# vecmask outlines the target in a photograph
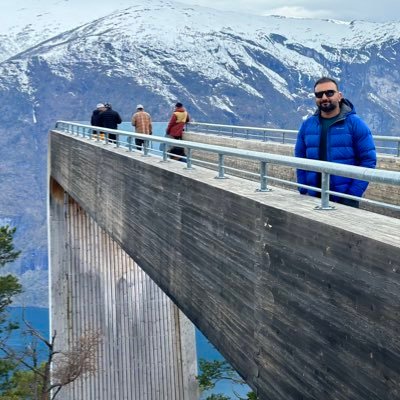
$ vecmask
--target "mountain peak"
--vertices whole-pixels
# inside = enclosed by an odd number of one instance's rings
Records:
[[[340,82],[341,90],[355,105],[359,114],[369,125],[375,134],[398,134],[398,121],[400,117],[398,67],[400,63],[400,23],[379,24],[360,21],[345,22],[332,20],[289,18],[273,16],[263,17],[189,6],[169,0],[149,0],[145,3],[133,0],[102,2],[91,0],[30,0],[28,9],[25,0],[14,0],[15,10],[0,27],[0,92],[3,108],[0,132],[1,147],[14,150],[2,152],[2,164],[11,172],[0,181],[0,195],[7,206],[0,217],[11,218],[21,226],[21,242],[27,245],[20,260],[21,270],[45,268],[46,242],[45,203],[47,133],[56,120],[88,121],[96,103],[109,100],[125,121],[129,121],[136,104],[145,104],[154,121],[167,121],[177,100],[183,102],[194,120],[205,122],[296,129],[305,117],[316,109],[312,90],[315,80],[324,75],[332,76]]]

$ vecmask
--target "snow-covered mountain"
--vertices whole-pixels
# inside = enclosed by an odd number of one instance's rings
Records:
[[[400,23],[376,23],[266,17],[217,11],[207,8],[193,7],[167,0],[120,0],[109,2],[66,0],[32,0],[27,7],[25,0],[15,0],[15,10],[0,28],[0,95],[1,103],[0,146],[2,153],[0,164],[0,217],[20,223],[24,256],[18,264],[19,272],[44,268],[45,240],[45,173],[47,132],[57,119],[85,121],[89,119],[92,110],[98,101],[109,101],[125,120],[129,120],[136,104],[141,102],[157,122],[167,120],[173,104],[178,100],[183,102],[195,120],[212,122],[288,128],[296,129],[303,118],[314,110],[313,82],[324,74],[334,77],[340,81],[344,95],[354,103],[359,114],[368,122],[375,134],[398,135],[400,80]]]
[[[129,118],[135,103],[142,102],[157,120],[165,120],[174,101],[181,99],[197,119],[226,122],[296,128],[304,115],[308,114],[313,110],[312,83],[322,75],[334,76],[342,82],[344,94],[354,102],[359,112],[377,133],[393,133],[400,110],[397,94],[400,89],[398,77],[400,22],[383,24],[358,21],[346,22],[327,20],[293,19],[278,17],[258,17],[193,7],[165,0],[155,0],[145,3],[125,0],[118,3],[122,8],[110,11],[118,5],[108,5],[105,10],[91,6],[89,14],[82,14],[76,0],[54,2],[45,12],[40,10],[40,3],[35,3],[35,13],[23,9],[19,24],[9,28],[7,39],[0,41],[3,47],[1,68],[0,91],[12,87],[28,100],[32,107],[29,119],[45,106],[54,119],[60,117],[85,120],[98,99],[111,100],[125,118]]]

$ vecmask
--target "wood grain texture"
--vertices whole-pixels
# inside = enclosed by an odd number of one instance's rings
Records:
[[[179,162],[160,163],[155,157],[146,158],[136,154],[55,133],[50,133],[50,174],[150,276],[235,367],[262,399],[371,400],[400,399],[400,318],[400,220],[339,205],[331,212],[314,211],[317,200],[279,189],[267,194],[255,192],[256,184],[239,179],[215,180],[215,172],[197,168],[192,171],[184,170]]]

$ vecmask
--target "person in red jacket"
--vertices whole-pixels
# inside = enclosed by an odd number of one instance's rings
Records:
[[[175,109],[171,117],[166,130],[166,137],[179,140],[182,140],[182,138],[186,122],[189,122],[190,118],[188,113],[183,106],[179,101],[175,106]],[[170,153],[174,153],[174,151],[179,149],[172,147],[167,151]],[[179,152],[184,156],[184,152],[183,149]]]
[[[190,120],[189,113],[184,109],[183,104],[179,102],[175,104],[175,109],[170,118],[167,128],[165,132],[166,133],[165,137],[172,139],[182,140],[182,136],[185,129],[185,124]],[[169,153],[178,154],[184,157],[185,155],[184,149],[172,146],[166,151]],[[170,157],[176,159],[173,155]]]
[[[179,101],[175,106],[175,109],[170,119],[169,123],[167,127],[166,132],[167,137],[181,140],[183,134],[184,128],[186,123],[189,122],[190,118],[188,113],[183,106]]]

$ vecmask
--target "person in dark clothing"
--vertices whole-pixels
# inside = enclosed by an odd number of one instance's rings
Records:
[[[100,114],[104,111],[106,110],[105,105],[102,103],[98,103],[95,110],[93,111],[90,122],[92,126],[100,126],[99,123]],[[97,131],[95,130],[92,131],[93,135],[97,135]]]
[[[184,148],[180,147],[172,147],[169,151],[171,159],[180,161],[185,162],[186,162],[186,156]]]
[[[111,104],[107,103],[105,105],[105,111],[104,111],[100,113],[98,123],[99,121],[99,126],[110,129],[118,129],[118,124],[122,123],[122,119],[117,111],[113,110]],[[115,134],[108,134],[109,140],[111,140],[115,142],[117,139],[117,135]]]

